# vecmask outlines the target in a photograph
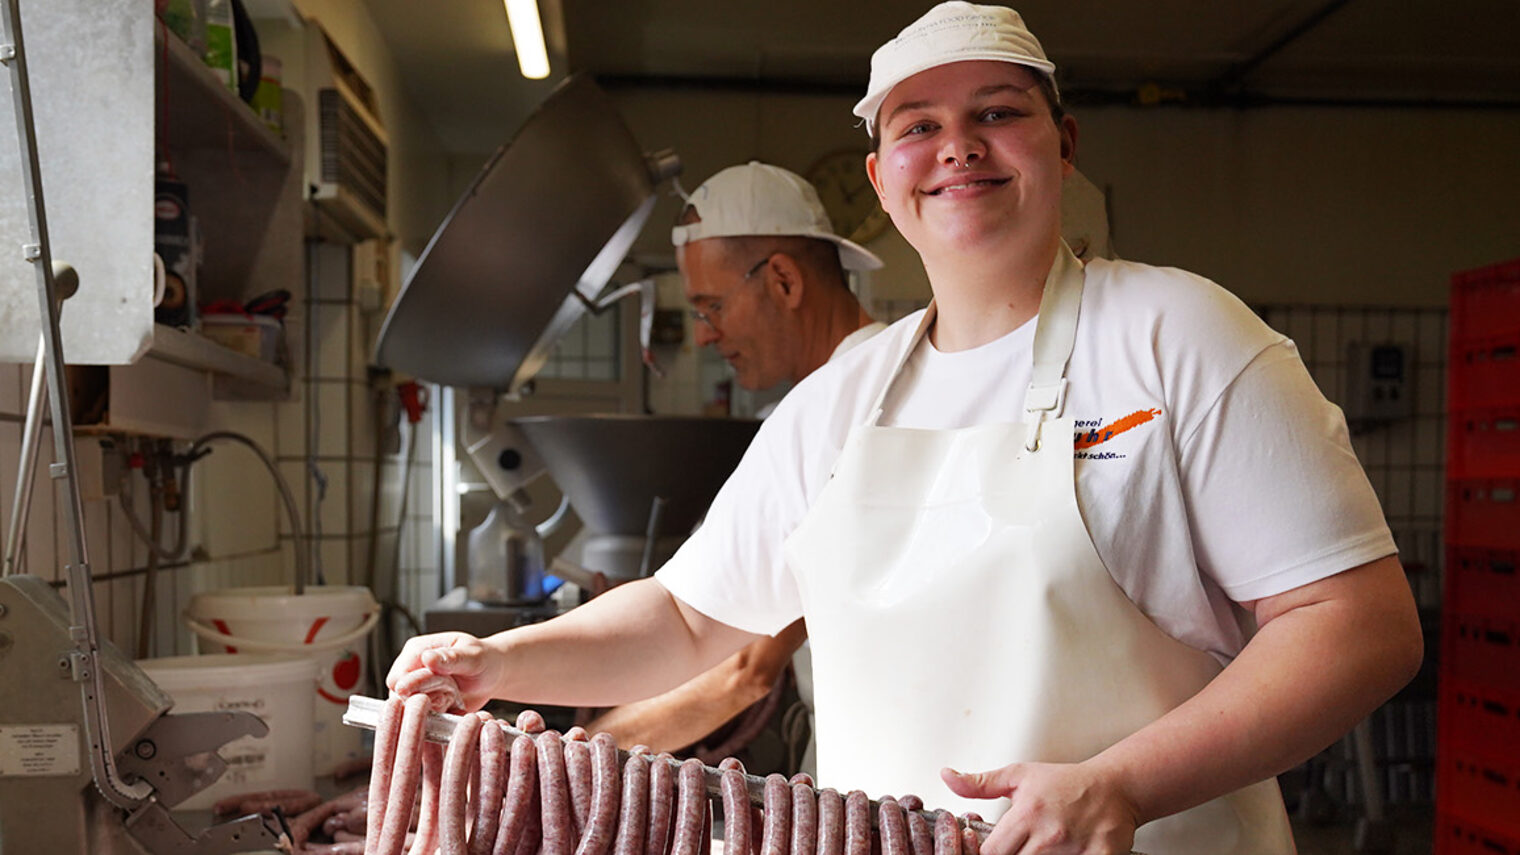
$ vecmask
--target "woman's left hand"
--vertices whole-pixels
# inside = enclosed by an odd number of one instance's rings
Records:
[[[1017,763],[983,773],[962,773],[946,768],[940,774],[953,793],[966,798],[984,799],[1009,798],[1012,803],[981,847],[981,855],[1124,855],[1132,850],[1137,823],[1135,810],[1118,786],[1087,764]]]

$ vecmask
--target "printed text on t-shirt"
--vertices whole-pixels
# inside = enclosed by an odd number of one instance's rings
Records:
[[[1109,441],[1118,435],[1148,423],[1161,414],[1161,409],[1143,409],[1131,413],[1105,425],[1101,424],[1102,419],[1079,419],[1074,422],[1078,429],[1074,437],[1074,448],[1078,459],[1115,459],[1125,457],[1125,455],[1108,452],[1097,454],[1085,450]]]

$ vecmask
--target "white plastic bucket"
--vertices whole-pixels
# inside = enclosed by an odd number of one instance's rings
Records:
[[[174,807],[184,810],[205,810],[220,798],[244,792],[292,788],[311,789],[314,779],[312,748],[314,710],[309,700],[311,685],[316,678],[317,661],[309,657],[266,654],[188,656],[140,660],[136,664],[174,700],[173,713],[239,710],[254,713],[268,725],[270,731],[264,737],[242,736],[217,750],[228,768],[214,784]]]
[[[365,691],[367,637],[379,618],[379,607],[367,587],[309,586],[298,597],[289,586],[220,589],[193,595],[183,616],[184,624],[199,637],[197,647],[204,652],[269,652],[306,655],[318,662],[313,695],[314,717],[313,757],[316,775],[330,774],[338,764],[361,756],[361,731],[341,724],[350,695]]]

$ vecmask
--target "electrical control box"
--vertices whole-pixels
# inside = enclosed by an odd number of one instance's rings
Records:
[[[1370,343],[1353,342],[1348,346],[1346,386],[1342,405],[1349,422],[1384,422],[1407,418],[1414,415],[1413,363],[1411,346],[1401,343]]]

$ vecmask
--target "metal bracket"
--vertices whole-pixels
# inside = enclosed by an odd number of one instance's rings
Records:
[[[40,244],[22,244],[23,259],[29,262],[34,262],[40,259],[42,253]]]
[[[638,295],[640,308],[639,339],[643,362],[659,377],[664,378],[664,371],[655,359],[650,346],[657,294],[655,281],[651,278],[645,278],[616,289],[595,299],[590,298],[578,290],[572,290],[572,294],[589,313],[599,315],[626,297]]]
[[[118,758],[118,769],[127,780],[136,779],[149,782],[157,792],[156,801],[171,808],[218,780],[228,765],[216,752],[222,746],[243,736],[264,737],[268,732],[268,725],[252,713],[240,711],[216,711],[165,715],[155,720],[136,742]]]
[[[234,853],[264,851],[277,848],[282,842],[288,845],[288,839],[260,815],[251,815],[226,823],[210,826],[197,837],[192,837],[174,821],[167,809],[156,801],[151,801],[126,816],[125,825],[128,833],[148,851],[160,855],[230,855]]]
[[[7,64],[16,58],[17,53],[14,44],[5,44],[0,46],[0,63]]]

